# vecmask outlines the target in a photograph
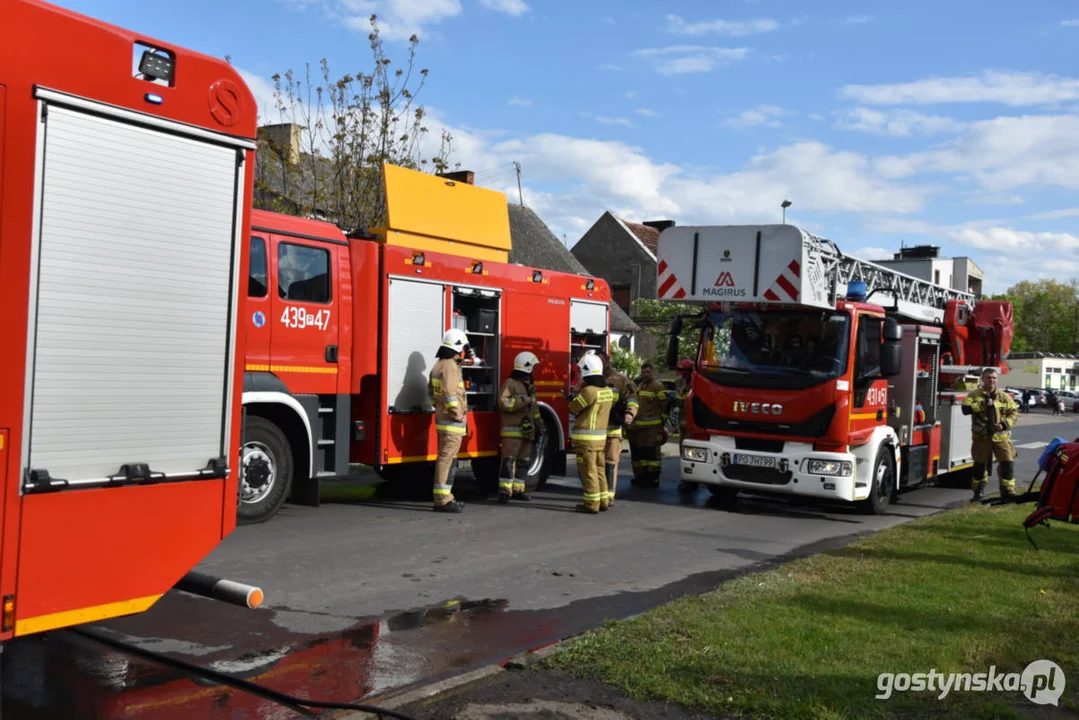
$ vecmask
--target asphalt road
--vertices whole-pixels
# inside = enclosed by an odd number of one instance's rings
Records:
[[[530,502],[500,506],[461,487],[457,494],[468,504],[461,515],[431,513],[429,501],[333,502],[318,508],[288,506],[268,524],[239,528],[196,569],[261,586],[267,599],[262,610],[245,610],[173,592],[144,614],[97,624],[117,637],[176,658],[240,674],[285,692],[346,702],[437,679],[549,643],[613,619],[635,614],[685,593],[705,591],[732,574],[809,553],[967,501],[971,491],[928,487],[905,493],[885,516],[865,516],[850,508],[748,497],[729,508],[716,505],[705,488],[688,498],[677,493],[677,459],[667,458],[660,490],[629,488],[628,455],[623,456],[620,491],[611,510],[593,517],[572,512],[582,493],[576,476],[555,479]],[[84,639],[59,632],[50,640],[9,647],[4,656],[5,717],[45,717],[28,712],[34,706],[62,712],[61,699],[78,688],[80,706],[125,707],[125,717],[231,717],[237,711],[268,713],[266,701],[217,689],[114,653],[104,653]],[[1079,438],[1079,415],[1062,418],[1025,414],[1013,435],[1019,451],[1017,474],[1021,490],[1031,480],[1044,444],[1053,437]],[[43,687],[37,672],[49,676]]]

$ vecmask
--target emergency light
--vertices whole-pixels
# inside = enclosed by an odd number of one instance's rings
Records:
[[[867,296],[866,283],[863,281],[850,281],[848,284],[846,299],[855,302],[865,301]]]

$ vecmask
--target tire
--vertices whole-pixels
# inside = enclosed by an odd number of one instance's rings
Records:
[[[530,491],[544,488],[550,476],[554,457],[559,451],[556,435],[546,430],[546,423],[545,428],[536,445],[536,449],[525,478],[526,488]]]
[[[258,416],[248,415],[244,425],[245,438],[241,453],[241,467],[237,511],[237,525],[249,525],[265,522],[275,515],[289,496],[294,475],[294,464],[292,450],[283,431],[271,421]]]
[[[869,497],[857,503],[859,510],[865,514],[879,515],[884,514],[891,503],[896,494],[896,476],[893,459],[891,455],[892,451],[890,445],[883,445],[878,451],[874,462]]]
[[[470,463],[474,479],[481,492],[488,494],[496,492],[498,488],[499,476],[501,461],[501,455],[493,457],[489,457],[473,458]]]

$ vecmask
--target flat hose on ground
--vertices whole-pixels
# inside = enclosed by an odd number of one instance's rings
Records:
[[[318,718],[318,715],[304,708],[363,711],[377,716],[381,718],[386,717],[404,720],[419,720],[411,716],[388,709],[357,703],[343,703],[308,700],[291,696],[227,674],[168,657],[104,635],[95,630],[79,627],[72,627],[67,630],[110,647],[120,652],[137,657],[196,676],[202,677],[266,699],[284,706],[305,717]]]

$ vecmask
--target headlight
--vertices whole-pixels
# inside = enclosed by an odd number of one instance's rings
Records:
[[[708,459],[708,451],[706,448],[694,447],[685,447],[684,445],[682,452],[683,459],[691,461],[702,462],[706,462]]]
[[[813,475],[836,476],[850,476],[852,473],[852,463],[848,461],[809,459],[806,472]]]

